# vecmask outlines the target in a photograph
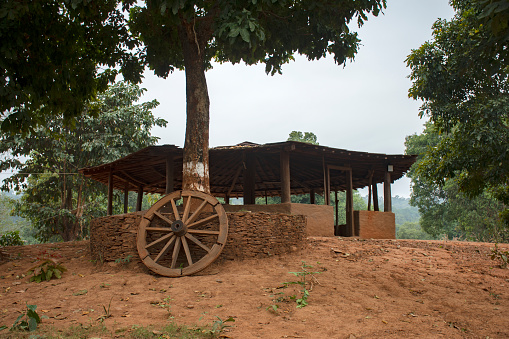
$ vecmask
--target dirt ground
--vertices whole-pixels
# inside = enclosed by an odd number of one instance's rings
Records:
[[[111,300],[110,317],[103,320],[109,332],[101,337],[124,337],[135,325],[159,327],[171,322],[193,326],[212,324],[218,317],[224,320],[232,316],[236,321],[221,336],[231,338],[509,338],[509,269],[502,269],[489,256],[494,244],[437,241],[369,240],[330,238],[310,238],[306,247],[294,253],[261,259],[215,263],[198,275],[179,278],[169,278],[153,275],[137,263],[94,263],[90,261],[88,241],[3,248],[0,263],[0,325],[11,326],[27,303],[37,305],[39,314],[49,316],[39,326],[56,330],[76,326],[91,326],[99,322]],[[31,284],[24,275],[39,257],[55,257],[68,269],[59,280]],[[320,272],[306,276],[310,293],[307,307],[299,308],[292,295],[300,296],[298,283],[283,289],[283,282],[298,281],[297,277],[288,272],[302,272],[302,261],[311,266],[309,272]],[[509,251],[509,245],[499,245],[502,250]],[[0,337],[9,335],[5,329]]]

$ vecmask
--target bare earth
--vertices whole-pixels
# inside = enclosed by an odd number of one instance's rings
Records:
[[[330,238],[309,238],[307,247],[292,254],[255,260],[218,262],[198,275],[179,278],[167,278],[154,275],[135,263],[94,263],[90,261],[88,241],[4,248],[0,261],[0,325],[11,326],[27,302],[38,306],[38,313],[49,316],[39,326],[55,331],[73,326],[90,326],[96,324],[111,300],[111,316],[103,321],[110,333],[101,337],[125,337],[134,325],[161,327],[171,321],[179,325],[209,325],[219,317],[224,320],[231,316],[236,321],[221,334],[229,338],[509,338],[509,269],[502,269],[489,256],[494,244],[434,241],[368,240]],[[56,257],[68,270],[60,280],[32,284],[23,276],[41,254]],[[281,283],[298,280],[291,272],[301,271],[302,260],[313,267],[310,271],[321,272],[308,277],[311,289],[307,307],[296,309],[296,303],[288,296],[299,293],[297,284],[283,289]],[[509,245],[499,245],[502,250],[509,251]],[[11,335],[4,329],[0,337]]]

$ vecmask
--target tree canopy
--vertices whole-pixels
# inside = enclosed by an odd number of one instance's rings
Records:
[[[166,121],[154,117],[151,111],[158,105],[157,101],[134,104],[144,91],[137,86],[120,82],[112,86],[95,101],[89,104],[102,113],[95,117],[83,115],[73,119],[73,127],[66,127],[63,122],[64,117],[47,119],[44,127],[36,127],[24,137],[4,133],[0,135],[0,154],[4,155],[0,163],[0,170],[16,170],[15,174],[4,180],[2,190],[13,189],[23,194],[17,205],[17,214],[30,220],[38,232],[37,235],[40,240],[47,240],[56,235],[67,241],[86,234],[87,221],[92,217],[102,215],[105,210],[106,191],[104,185],[88,180],[78,173],[78,169],[110,162],[156,142],[158,138],[151,136],[150,131],[153,126],[165,126]]]
[[[130,38],[124,16],[118,5],[118,0],[89,1],[75,0],[46,0],[44,1],[1,1],[0,8],[0,77],[2,90],[0,92],[0,118],[2,130],[6,131],[26,133],[29,129],[42,124],[51,116],[63,116],[67,121],[74,116],[82,114],[88,101],[96,97],[99,92],[106,90],[108,84],[113,82],[120,69],[125,79],[139,83],[143,68],[131,50],[138,43]]]
[[[429,117],[440,136],[437,144],[426,152],[417,170],[419,176],[427,181],[435,180],[443,186],[449,178],[454,178],[459,190],[471,197],[481,195],[487,189],[502,203],[509,206],[509,111],[508,78],[509,66],[508,61],[509,45],[507,20],[503,21],[509,14],[509,7],[506,1],[451,0],[451,3],[457,13],[451,21],[441,20],[436,21],[433,27],[433,39],[412,52],[407,60],[413,84],[409,92],[410,97],[423,100],[420,115]],[[509,212],[507,208],[503,214],[509,223]]]
[[[444,183],[440,184],[436,178],[431,179],[426,175],[422,175],[420,168],[425,160],[428,152],[438,145],[445,136],[439,134],[436,127],[431,123],[427,123],[424,132],[419,135],[412,135],[407,137],[405,142],[407,154],[418,154],[419,158],[407,173],[412,181],[411,205],[418,207],[420,215],[419,225],[424,231],[435,238],[445,235],[450,239],[457,238],[474,241],[509,241],[509,227],[504,226],[499,216],[500,212],[504,210],[503,204],[497,200],[488,189],[475,197],[470,197],[459,191],[458,177],[444,179]]]
[[[316,145],[320,145],[319,144],[317,140],[317,136],[312,132],[306,132],[302,133],[301,131],[292,131],[289,135],[287,141],[296,141],[308,143]]]

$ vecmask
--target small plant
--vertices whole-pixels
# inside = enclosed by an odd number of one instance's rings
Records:
[[[37,325],[41,322],[41,318],[39,316],[36,311],[37,307],[36,305],[30,305],[26,304],[26,308],[24,312],[16,319],[14,323],[10,329],[11,331],[15,330],[28,331],[34,331],[37,329]]]
[[[115,263],[120,263],[125,265],[126,264],[130,263],[131,259],[134,256],[132,255],[128,255],[127,257],[123,258],[119,258],[115,260]]]
[[[103,305],[102,305],[104,312],[104,314],[97,318],[99,319],[96,319],[102,322],[106,319],[111,317],[112,316],[110,312],[111,303],[113,298],[114,297],[111,297],[107,308]]]
[[[309,265],[304,261],[302,260],[301,271],[297,272],[288,272],[301,279],[297,281],[286,282],[282,284],[286,287],[293,284],[297,284],[301,286],[301,294],[299,299],[296,295],[291,296],[290,299],[295,300],[297,304],[297,308],[302,308],[308,305],[307,299],[308,299],[310,291],[312,291],[313,285],[313,279],[316,281],[314,274],[318,274],[322,272],[313,272],[308,269],[313,269],[313,266]],[[312,276],[310,280],[307,280],[308,276]]]
[[[19,231],[13,231],[0,235],[0,246],[19,246],[24,245],[24,243],[19,234]]]
[[[53,278],[60,279],[63,272],[68,271],[64,266],[53,259],[49,258],[39,261],[36,266],[32,267],[28,272],[27,275],[33,274],[29,281],[32,282],[34,281],[39,283],[42,281],[48,281]]]
[[[495,247],[491,249],[492,254],[491,255],[491,259],[493,260],[497,260],[500,262],[500,266],[501,268],[505,268],[508,266],[509,262],[509,251],[504,251],[499,249],[497,243],[495,243]]]
[[[215,320],[212,324],[212,328],[208,330],[204,330],[203,332],[207,334],[216,335],[220,334],[225,328],[233,326],[225,323],[230,322],[235,322],[235,319],[232,317],[227,318],[226,320],[222,320],[220,317],[216,316],[217,320]]]

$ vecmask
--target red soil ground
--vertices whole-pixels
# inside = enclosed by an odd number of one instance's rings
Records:
[[[264,259],[215,263],[198,275],[179,278],[167,278],[154,275],[135,263],[94,263],[90,261],[88,241],[3,248],[0,260],[0,325],[11,326],[27,303],[37,305],[39,314],[49,316],[39,325],[42,330],[58,331],[73,326],[87,327],[98,324],[111,299],[111,316],[103,321],[108,331],[99,337],[123,337],[128,335],[134,325],[160,327],[170,322],[180,325],[209,325],[218,318],[234,317],[233,327],[225,329],[221,336],[232,338],[509,338],[509,269],[503,269],[489,257],[494,244],[437,241],[367,240],[332,238],[310,238],[306,247],[294,253]],[[68,269],[59,280],[31,284],[25,275],[40,255],[56,257]],[[317,273],[308,277],[310,293],[307,307],[299,308],[288,296],[299,293],[297,284],[283,289],[282,283],[298,279],[288,272],[301,271],[302,260],[314,267],[309,270]],[[0,332],[0,338],[14,335],[6,330]],[[509,245],[499,245],[501,250],[509,250]]]

